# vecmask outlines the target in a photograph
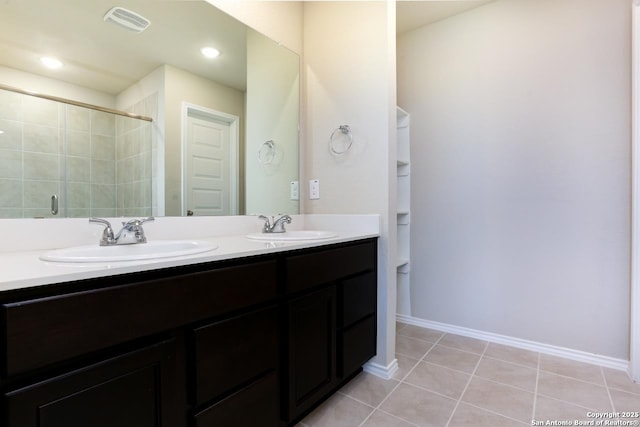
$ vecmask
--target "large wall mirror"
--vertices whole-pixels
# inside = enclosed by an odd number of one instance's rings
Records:
[[[202,0],[7,0],[0,3],[0,189],[0,217],[199,215],[218,215],[299,213],[299,202],[291,190],[298,180],[299,57],[295,54]],[[41,59],[55,56],[62,64],[57,68],[46,68]],[[218,56],[207,57],[203,48],[217,49]]]

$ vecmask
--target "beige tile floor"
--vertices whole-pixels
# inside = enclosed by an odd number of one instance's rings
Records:
[[[616,424],[618,418],[603,419],[601,424],[588,413],[640,411],[640,384],[634,384],[624,372],[497,344],[398,323],[396,349],[400,369],[393,379],[385,380],[366,373],[360,374],[299,423],[299,427],[402,427],[421,426],[438,427],[482,426],[498,427],[544,425],[581,425],[575,420],[586,421],[585,425],[638,425],[634,424]],[[640,422],[640,418],[624,418],[625,421]]]

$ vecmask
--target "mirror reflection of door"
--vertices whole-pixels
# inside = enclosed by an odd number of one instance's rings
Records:
[[[188,213],[199,216],[226,215],[237,215],[237,152],[238,146],[237,135],[238,119],[226,114],[191,106],[187,108],[186,117],[183,122],[184,130],[183,151],[184,155],[183,196],[183,214]]]

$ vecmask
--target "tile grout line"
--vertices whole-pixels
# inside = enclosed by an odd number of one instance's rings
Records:
[[[400,385],[404,383],[404,381],[422,361],[422,360],[437,344],[445,335],[444,332],[431,346],[425,353],[404,376],[400,379],[396,385],[382,400],[359,425],[359,427],[362,427],[371,417],[383,404]],[[408,421],[402,418],[394,416],[404,421]],[[381,411],[386,412],[387,411]]]
[[[482,407],[472,403],[467,402],[463,402],[464,404],[478,409],[482,411],[500,416],[500,417],[509,419],[521,424],[525,425],[529,425],[529,424],[505,414],[498,412],[495,410]],[[451,397],[429,389],[423,386],[417,385],[410,383],[405,382],[405,384],[412,386],[419,389],[444,398],[450,400],[456,401],[456,399]],[[508,384],[497,382],[483,377],[475,376],[478,378],[490,382],[501,385],[509,387],[514,387]],[[519,390],[524,391],[530,393],[534,393],[529,390],[518,388]],[[470,375],[469,373],[465,373],[466,375]],[[381,410],[382,412],[386,411]]]
[[[466,405],[480,410],[484,412],[499,416],[499,417],[508,419],[513,421],[519,424],[526,425],[530,425],[530,423],[527,423],[512,417],[496,411],[496,410],[489,409],[467,402],[462,402]]]
[[[485,358],[494,360],[507,363],[521,367],[532,369],[538,369],[538,363],[536,360],[536,366],[534,367],[525,363],[521,363],[515,362],[512,360],[507,360],[507,358],[503,358],[495,356],[491,356],[485,355]],[[535,353],[537,354],[536,358],[540,357],[539,356],[539,353]],[[526,350],[524,351],[528,351],[530,350]],[[533,354],[533,351],[529,351],[532,352]]]
[[[452,420],[470,384],[473,379],[478,368],[489,346],[489,342],[485,342],[485,346],[483,351],[478,360],[475,367],[468,380],[454,407],[452,412],[445,426],[448,427]]]
[[[400,417],[390,413],[381,409],[376,409],[374,412],[378,411],[393,418],[403,422],[404,423],[408,424],[413,427],[420,427],[420,426]]]
[[[539,352],[537,358],[536,380],[534,391],[533,404],[533,405],[531,417],[532,423],[533,425],[533,420],[535,420],[535,416],[537,407],[538,387],[540,376],[540,375],[541,356]]]
[[[425,357],[437,346],[444,337],[447,334],[443,333],[431,346],[422,356],[414,366],[402,379],[403,382],[421,361],[422,362],[423,362]]]
[[[540,393],[539,392],[539,396],[544,398],[547,399],[566,404],[570,405],[574,407],[580,408],[586,411],[597,412],[603,412],[601,411],[596,409],[590,408],[585,405],[556,397]]]
[[[367,417],[359,424],[359,427],[362,427],[371,417],[382,405],[397,388],[403,383],[401,379],[393,388],[382,400],[376,407],[374,407]],[[408,375],[411,373],[420,362],[418,361],[414,366],[407,374]]]
[[[473,375],[482,380],[487,382],[517,390],[532,394],[536,391],[534,390],[528,389],[518,386],[504,382],[498,381],[495,379],[482,376],[474,373]],[[470,375],[470,372],[462,372],[466,374],[466,375]],[[434,365],[441,367],[440,365]],[[429,363],[428,361],[424,363]],[[447,369],[449,368],[443,367]],[[460,372],[462,371],[458,371],[456,372]]]
[[[495,379],[491,377],[487,377],[475,374],[479,378],[488,382],[501,385],[520,390],[525,392],[532,393],[536,392],[534,387],[534,390],[529,389],[516,385],[511,384],[506,382],[502,382]],[[471,372],[455,369],[448,366],[425,360],[420,361],[424,363],[436,367],[447,370],[466,375],[472,375]],[[496,360],[503,363],[510,363],[510,362],[498,359],[494,359],[480,354],[481,359],[489,359]],[[424,389],[433,393],[439,394],[439,393],[417,384],[407,383],[420,388]],[[528,366],[513,364],[522,368],[534,370],[535,369]],[[477,353],[474,355],[479,355]]]
[[[400,335],[401,337],[419,341],[433,345],[439,345],[446,348],[458,351],[469,354],[478,355],[484,355],[484,350],[480,353],[473,351],[463,349],[440,343],[441,339],[448,334],[445,334],[439,338],[434,342],[426,340],[405,335]],[[395,353],[409,358],[416,359],[412,356],[407,354]],[[527,366],[516,363],[511,363],[521,366]],[[498,358],[490,357],[497,360],[502,360]],[[485,343],[489,343],[486,340]],[[454,335],[453,333],[449,335]]]
[[[558,374],[551,371],[547,371],[543,369],[539,369],[539,375],[543,372],[548,374],[557,376],[562,378],[571,380],[605,389],[609,398],[609,402],[612,406],[612,410],[614,408],[612,399],[607,381],[603,371],[604,367],[600,367],[602,376],[604,377],[604,385],[595,383],[577,378],[565,375]],[[546,399],[550,399],[557,402],[561,402],[576,407],[584,409],[586,411],[600,412],[598,409],[590,408],[583,404],[573,401],[568,400],[538,392],[537,386],[536,388],[536,402],[538,396],[544,397]],[[542,357],[542,354],[539,355]]]
[[[611,410],[615,412],[616,410],[615,404],[614,404],[610,389],[605,375],[603,367],[600,367],[600,371],[604,381],[605,389],[606,389],[609,400],[611,406]]]
[[[551,375],[563,378],[590,385],[602,388],[607,388],[606,381],[603,385],[603,383],[598,383],[590,381],[589,381],[566,374],[561,374],[553,371],[549,371],[544,369],[540,369],[540,371]]]

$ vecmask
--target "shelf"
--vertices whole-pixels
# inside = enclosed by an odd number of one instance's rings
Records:
[[[396,234],[397,239],[396,254],[397,292],[396,309],[398,314],[411,315],[410,245],[411,235],[410,217],[411,203],[411,196],[410,192],[411,184],[411,166],[410,161],[411,157],[410,142],[410,115],[398,106],[397,111],[397,135],[396,158],[397,165],[396,200],[395,208],[396,212]]]
[[[410,115],[405,111],[399,107],[397,107],[397,128],[405,128],[409,126],[409,119]]]
[[[397,273],[404,274],[408,274],[410,270],[410,263],[409,259],[399,259],[398,262],[397,269]]]
[[[398,211],[397,214],[397,225],[400,226],[405,226],[410,224],[410,212],[408,211]]]

